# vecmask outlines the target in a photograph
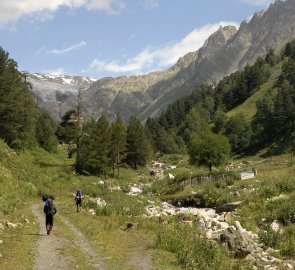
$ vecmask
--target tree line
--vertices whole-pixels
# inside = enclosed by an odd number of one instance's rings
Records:
[[[190,96],[184,97],[169,105],[167,109],[159,117],[148,118],[144,126],[137,118],[133,117],[125,124],[119,116],[111,124],[103,114],[98,120],[90,119],[86,122],[80,123],[80,110],[74,109],[66,112],[58,126],[48,114],[37,107],[36,98],[32,93],[31,86],[26,80],[25,76],[17,70],[17,63],[9,58],[9,54],[0,47],[0,138],[14,149],[23,149],[38,145],[48,151],[56,152],[58,141],[69,145],[69,157],[75,155],[75,168],[78,173],[87,174],[101,174],[106,175],[111,171],[119,176],[119,168],[126,164],[134,169],[145,165],[153,153],[166,154],[180,154],[189,153],[191,164],[206,165],[211,170],[213,166],[220,165],[229,157],[230,153],[245,153],[252,148],[258,148],[275,140],[290,137],[295,143],[295,72],[295,40],[287,44],[280,55],[276,55],[271,49],[264,58],[260,57],[252,66],[248,65],[241,71],[236,72],[224,78],[216,85],[199,85]],[[280,75],[273,87],[272,95],[266,96],[256,102],[256,114],[250,122],[242,113],[229,118],[225,113],[241,104],[258,90],[270,77],[274,69],[278,65],[282,66]]]
[[[295,41],[288,42],[280,55],[276,55],[273,49],[269,50],[265,57],[259,57],[252,66],[248,65],[242,70],[225,77],[216,85],[202,85],[197,87],[190,96],[184,97],[169,105],[166,111],[156,118],[149,118],[146,123],[153,139],[154,147],[163,154],[176,153],[188,153],[193,164],[207,164],[207,166],[218,165],[217,161],[213,162],[208,159],[216,159],[218,153],[214,153],[213,149],[219,149],[218,145],[212,146],[218,141],[222,142],[223,147],[222,152],[224,157],[228,156],[229,148],[235,154],[248,153],[252,148],[258,149],[273,141],[291,137],[295,141],[295,79],[294,75],[295,65]],[[241,113],[231,117],[225,115],[228,111],[241,104],[258,91],[263,84],[268,81],[275,68],[282,65],[281,73],[272,90],[273,94],[264,97],[256,103],[256,114],[250,121]]]
[[[9,57],[9,53],[4,50],[0,47],[0,138],[8,144],[11,148],[18,149],[23,149],[33,147],[38,145],[48,151],[52,152],[56,151],[58,142],[55,134],[57,126],[50,116],[45,112],[40,110],[37,106],[36,97],[32,94],[31,85],[27,83],[25,75],[18,71],[16,62]]]
[[[57,133],[59,140],[73,146],[69,151],[71,157],[74,151],[76,157],[75,168],[77,173],[95,175],[106,175],[112,170],[114,176],[119,176],[119,168],[125,164],[135,170],[142,166],[145,166],[147,162],[153,154],[153,149],[151,145],[151,140],[147,130],[137,118],[131,117],[127,124],[123,122],[119,115],[115,121],[110,123],[105,115],[100,116],[99,120],[91,119],[79,127],[73,119],[77,119],[77,114],[75,110],[71,110],[65,114],[59,127]]]

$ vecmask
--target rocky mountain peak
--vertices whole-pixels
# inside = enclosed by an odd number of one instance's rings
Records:
[[[238,29],[233,26],[220,26],[218,30],[209,37],[201,48],[194,52],[189,53],[180,58],[174,66],[164,71],[154,72],[144,75],[138,76],[110,78],[102,78],[94,83],[89,79],[63,76],[58,78],[46,77],[35,74],[32,82],[34,90],[39,96],[40,104],[58,119],[57,112],[63,112],[70,107],[70,103],[76,98],[77,92],[83,81],[87,82],[88,88],[83,93],[83,100],[85,104],[85,114],[97,118],[103,113],[112,119],[119,112],[123,119],[128,120],[131,115],[137,116],[140,120],[145,121],[148,117],[159,115],[169,104],[182,97],[191,93],[200,84],[217,82],[224,77],[254,62],[258,56],[263,56],[271,48],[281,48],[284,44],[295,36],[295,0],[288,0],[284,1],[277,1],[269,7],[267,11],[260,11],[255,13],[249,22],[243,22]]]

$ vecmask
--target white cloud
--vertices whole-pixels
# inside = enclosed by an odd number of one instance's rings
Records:
[[[82,42],[73,45],[67,48],[59,50],[60,49],[54,49],[46,52],[49,54],[56,54],[54,55],[64,54],[74,50],[76,50],[82,47],[87,45],[88,44],[84,41],[80,41]]]
[[[87,3],[86,8],[89,10],[104,10],[111,14],[116,14],[120,12],[124,7],[125,9],[125,4],[123,1],[119,0],[91,0]]]
[[[45,74],[53,76],[61,76],[65,74],[64,68],[60,67],[52,70],[43,70],[42,73]]]
[[[125,6],[123,0],[49,0],[51,1],[43,0],[0,0],[0,25],[4,25],[8,23],[13,23],[26,16],[31,16],[35,19],[41,20],[51,19],[57,10],[62,7],[67,7],[72,9],[77,8],[85,7],[89,10],[102,10],[112,14],[118,13]]]
[[[186,36],[181,40],[177,42],[169,44],[168,45],[152,49],[153,48],[148,48],[139,53],[135,56],[126,60],[124,63],[114,60],[109,62],[99,59],[94,59],[87,70],[83,70],[83,72],[94,70],[99,73],[101,72],[112,73],[129,73],[141,74],[156,70],[162,69],[170,66],[176,63],[178,59],[186,54],[186,53],[198,50],[204,43],[206,39],[220,27],[220,25],[234,25],[238,28],[238,24],[233,22],[222,22],[210,25],[206,25],[200,28],[195,29]]]
[[[144,0],[144,6],[148,9],[154,9],[158,7],[159,5],[159,0]]]

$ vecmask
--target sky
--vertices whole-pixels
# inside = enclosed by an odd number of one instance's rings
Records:
[[[249,20],[256,11],[266,10],[272,0],[0,0],[0,45],[18,64],[19,70],[23,71],[54,75],[70,75],[85,76],[95,78],[139,75],[151,72],[164,70],[175,64],[179,58],[189,52],[198,50],[204,43],[206,39],[222,25],[234,25],[238,28],[242,21]]]

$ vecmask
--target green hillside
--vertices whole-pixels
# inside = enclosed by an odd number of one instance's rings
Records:
[[[281,73],[282,65],[282,63],[279,63],[274,69],[270,77],[266,83],[262,84],[256,92],[242,103],[233,109],[227,112],[226,115],[229,117],[231,117],[238,114],[242,114],[245,115],[246,119],[250,122],[256,113],[256,102],[261,99],[267,96],[273,96],[273,98],[276,94],[276,89],[274,89],[274,86]]]

